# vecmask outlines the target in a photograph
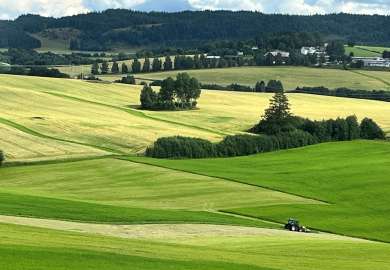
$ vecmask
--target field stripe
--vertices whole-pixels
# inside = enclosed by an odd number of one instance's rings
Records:
[[[150,224],[128,225],[96,224],[57,220],[10,216],[0,215],[0,223],[34,227],[66,231],[70,231],[88,234],[97,234],[106,236],[130,239],[161,240],[189,239],[193,238],[226,236],[235,237],[249,236],[251,237],[262,236],[283,236],[287,238],[291,236],[291,232],[285,230],[279,229],[225,225],[203,224],[188,223],[186,224]],[[304,237],[337,240],[346,240],[364,242],[370,241],[370,240],[328,233],[303,234],[294,233],[294,236],[300,236]]]
[[[137,117],[145,118],[156,121],[174,125],[179,126],[185,127],[202,131],[214,134],[221,136],[225,136],[230,135],[221,131],[215,130],[210,129],[197,126],[183,123],[169,120],[163,119],[153,116],[147,114],[138,110],[116,106],[99,102],[89,100],[67,95],[49,92],[44,91],[43,93],[49,94],[57,97],[70,99],[74,101],[82,102],[96,105],[100,106],[104,106],[113,109],[119,110],[130,114]]]
[[[249,186],[262,188],[268,190],[277,192],[290,195],[313,201],[313,203],[322,204],[329,204],[327,205],[333,204],[333,203],[320,199],[312,197],[304,196],[297,194],[266,186],[255,184],[249,183],[239,180],[232,178],[223,177],[212,175],[205,173],[193,172],[193,171],[174,168],[168,166],[153,164],[155,163],[150,163],[146,161],[140,160],[136,158],[129,156],[115,156],[114,158],[140,164],[148,165],[165,169],[192,174],[201,176],[210,177],[217,179],[233,182]]]
[[[360,72],[355,70],[348,70],[351,72],[362,76],[365,77],[369,78],[374,79],[381,82],[390,87],[390,82],[378,77],[376,77],[376,76],[363,73]],[[378,90],[380,90],[379,88]]]
[[[37,137],[54,140],[62,142],[65,142],[80,145],[90,147],[108,152],[113,153],[120,154],[124,154],[123,152],[109,148],[101,146],[94,145],[86,143],[79,142],[55,137],[43,134],[31,129],[12,121],[0,117],[0,123],[7,125],[14,128],[18,130],[29,134]]]

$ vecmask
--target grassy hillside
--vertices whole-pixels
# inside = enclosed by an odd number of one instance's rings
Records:
[[[353,52],[355,57],[381,57],[383,53],[385,50],[390,51],[390,48],[388,47],[368,46],[358,46],[350,47],[346,46],[345,48],[346,50],[346,54],[348,55],[352,52]]]
[[[300,67],[243,67],[241,68],[234,68],[203,70],[190,70],[186,71],[192,76],[196,77],[203,83],[215,83],[225,85],[236,83],[254,86],[256,82],[261,80],[268,81],[272,79],[281,80],[286,90],[291,90],[297,87],[310,86],[324,86],[332,89],[335,88],[345,87],[353,89],[373,90],[375,89],[390,90],[390,86],[374,78],[368,78],[345,70],[312,68]],[[175,71],[173,72],[167,72],[143,74],[137,74],[136,77],[157,80],[164,79],[169,76],[174,76],[179,72],[184,71]],[[377,72],[373,71],[369,73],[375,76]]]
[[[212,234],[207,236],[201,236],[192,235],[183,237],[179,235],[156,239],[151,234],[149,238],[137,239],[131,239],[131,232],[126,239],[96,235],[92,235],[11,225],[0,225],[0,234],[1,244],[0,253],[2,258],[0,265],[5,270],[48,269],[93,269],[97,266],[110,270],[129,269],[143,269],[147,270],[166,269],[227,270],[265,270],[322,269],[326,270],[339,269],[389,269],[389,259],[390,251],[388,245],[329,236],[291,234],[272,230],[253,231],[249,234],[235,233],[234,229],[229,235]]]
[[[225,135],[245,131],[258,121],[273,94],[238,93],[218,91],[204,91],[199,102],[199,110],[171,112],[162,112],[140,111],[135,109],[139,104],[140,86],[113,84],[90,83],[73,80],[14,76],[1,75],[0,80],[1,87],[0,92],[2,97],[0,104],[3,109],[0,113],[2,127],[1,131],[6,138],[12,138],[17,132],[21,136],[29,137],[38,143],[0,141],[0,147],[6,151],[8,160],[63,156],[63,151],[57,147],[59,143],[67,147],[78,148],[73,150],[67,150],[66,154],[74,155],[105,152],[122,153],[140,153],[158,137],[177,135],[200,137],[214,141],[220,140]],[[290,94],[289,97],[295,114],[313,119],[325,119],[356,114],[359,118],[368,117],[375,119],[385,130],[390,131],[390,103],[364,100],[339,98],[299,94]],[[58,150],[50,150],[41,144],[52,144]]]
[[[390,242],[390,228],[388,219],[390,200],[389,172],[390,144],[386,142],[355,141],[357,142],[333,143],[323,144],[304,148],[260,155],[228,159],[184,160],[177,161],[148,159],[136,159],[140,161],[177,169],[209,175],[280,190],[327,201],[330,205],[298,205],[292,204],[267,207],[255,207],[240,209],[232,209],[233,212],[275,220],[283,221],[290,217],[300,218],[304,224],[315,228],[350,235],[377,239]]]

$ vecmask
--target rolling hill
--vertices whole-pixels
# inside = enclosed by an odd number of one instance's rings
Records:
[[[241,133],[257,122],[267,105],[271,94],[230,92],[203,90],[198,110],[167,112],[137,110],[141,86],[88,82],[76,80],[0,75],[0,149],[6,152],[7,163],[0,170],[0,268],[7,270],[97,269],[118,270],[124,269],[157,270],[175,269],[222,270],[311,270],[390,269],[389,184],[388,180],[390,147],[389,142],[363,141],[329,143],[285,151],[235,158],[192,160],[161,160],[136,156],[158,137],[176,135],[193,136],[218,141],[228,134]],[[385,130],[390,131],[390,103],[364,100],[297,94],[288,94],[295,114],[316,119],[320,119],[355,114],[359,117],[373,117]],[[299,218],[303,224],[313,229],[312,233],[295,233],[282,230],[282,225],[290,217]]]

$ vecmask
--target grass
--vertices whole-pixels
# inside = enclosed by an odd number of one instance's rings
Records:
[[[314,228],[344,234],[390,242],[390,227],[388,221],[388,214],[390,210],[389,191],[389,171],[390,144],[385,142],[354,141],[356,142],[333,143],[323,144],[304,148],[246,157],[223,159],[185,160],[175,161],[140,158],[136,158],[137,161],[172,168],[219,177],[280,190],[329,202],[329,205],[313,205],[301,206],[292,204],[267,207],[254,207],[231,210],[234,212],[282,222],[292,216],[300,219],[305,224]]]
[[[352,52],[353,52],[355,57],[382,57],[382,55],[385,50],[390,51],[390,48],[386,47],[370,46],[358,46],[350,47],[346,46],[345,48],[346,50],[346,54],[348,55]]]
[[[204,211],[167,210],[163,209],[148,209],[116,206],[87,202],[52,198],[22,194],[10,193],[0,193],[0,214],[8,216],[17,216],[39,218],[46,219],[74,221],[91,223],[110,224],[146,224],[151,223],[155,224],[180,223],[209,224],[223,224],[247,226],[272,227],[277,226],[258,220],[253,220]]]
[[[220,270],[233,269],[253,270],[334,269],[389,269],[390,248],[386,244],[359,241],[347,239],[337,239],[312,235],[303,236],[299,234],[267,233],[259,236],[203,237],[190,237],[156,241],[113,238],[101,236],[34,228],[4,224],[0,226],[0,239],[1,244],[0,253],[2,259],[0,263],[1,268],[6,270],[47,269],[94,269],[98,264],[100,268],[109,269],[184,269]]]
[[[86,147],[69,143],[56,141],[45,138],[41,138],[19,130],[4,124],[0,124],[0,149],[5,149],[6,159],[14,161],[27,160],[50,159],[73,158],[105,154],[105,152],[90,147]]]
[[[140,111],[135,109],[139,104],[139,97],[141,86],[114,84],[91,83],[73,80],[1,75],[0,82],[2,86],[0,93],[2,97],[0,104],[4,110],[0,111],[0,116],[7,124],[24,132],[36,137],[35,140],[53,140],[55,145],[62,141],[79,144],[81,153],[86,146],[94,152],[101,151],[132,154],[141,152],[159,137],[177,135],[192,136],[217,141],[227,134],[235,134],[246,130],[259,120],[268,104],[272,94],[241,93],[218,91],[203,91],[199,104],[199,110],[171,112]],[[377,121],[386,131],[390,131],[390,103],[375,101],[297,94],[289,94],[294,114],[317,120],[340,117],[356,114],[358,118],[369,117]],[[21,159],[40,158],[24,151],[16,154],[14,147],[3,142],[2,147],[9,156],[9,160]],[[28,145],[22,144],[28,149],[42,153],[47,157],[52,156],[38,144]],[[384,80],[388,77],[382,76]]]
[[[59,137],[68,140],[127,153],[135,153],[141,151],[159,137],[183,134],[187,136],[203,137],[213,140],[219,139],[221,136],[214,133],[182,125],[179,132],[177,125],[171,124],[166,121],[159,121],[144,117],[136,111],[132,114],[119,109],[50,95],[39,90],[48,88],[60,91],[62,87],[77,88],[80,84],[87,88],[92,84],[69,80],[46,80],[52,83],[46,84],[45,80],[38,78],[22,80],[18,77],[12,77],[2,76],[1,82],[3,87],[0,91],[2,98],[0,102],[3,109],[0,113],[0,117],[49,137]],[[100,90],[104,90],[104,87],[100,86]],[[19,109],[14,110],[15,106]]]
[[[215,210],[236,207],[245,207],[257,205],[268,205],[294,203],[318,203],[318,202],[286,194],[242,184],[204,176],[177,171],[115,159],[97,159],[95,160],[43,165],[4,168],[0,172],[0,186],[3,192],[22,193],[37,196],[60,198],[70,200],[81,200],[96,203],[114,205],[124,207],[133,207],[155,209]]]
[[[137,74],[136,77],[157,80],[165,79],[169,76],[174,76],[179,72],[187,72],[192,76],[196,77],[203,83],[213,83],[225,85],[236,83],[247,85],[254,86],[256,82],[261,80],[268,81],[272,79],[281,80],[286,90],[292,90],[299,86],[301,87],[306,86],[324,86],[332,89],[336,88],[345,87],[355,89],[371,90],[375,89],[390,90],[389,86],[378,80],[374,79],[368,79],[359,75],[345,70],[335,69],[308,68],[306,67],[242,67],[238,68],[212,69],[164,72],[143,74]],[[372,76],[376,74],[376,71],[371,71]]]

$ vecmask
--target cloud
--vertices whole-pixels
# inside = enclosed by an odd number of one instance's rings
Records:
[[[68,0],[64,1],[52,0],[0,0],[0,19],[9,19],[14,18],[22,14],[30,13],[39,14],[45,16],[64,16],[87,12],[89,10],[83,5],[82,0]]]
[[[220,9],[231,10],[254,10],[269,13],[310,14],[321,13],[319,14],[340,12],[366,14],[383,14],[390,15],[390,0],[0,0],[0,19],[9,19],[14,18],[22,14],[31,13],[57,17],[82,13],[98,10],[99,11],[111,8],[128,8],[149,11],[153,10],[174,11],[194,9],[198,9],[202,10],[207,9],[216,10]]]

